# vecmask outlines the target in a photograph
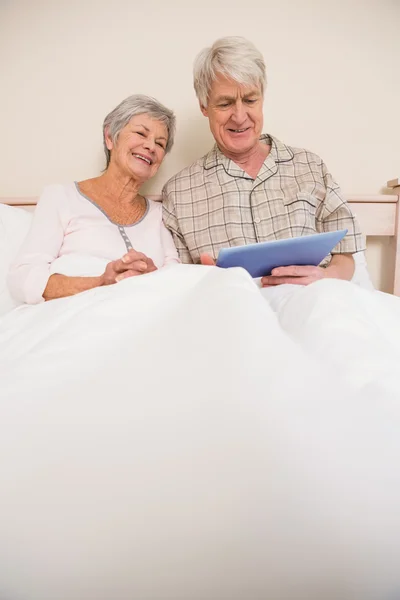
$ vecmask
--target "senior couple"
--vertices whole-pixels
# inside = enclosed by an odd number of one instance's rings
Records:
[[[263,101],[266,77],[263,57],[253,44],[243,38],[226,36],[198,54],[194,67],[194,86],[202,112],[207,118],[216,143],[210,152],[170,179],[163,188],[163,203],[153,202],[140,194],[140,187],[156,174],[166,154],[172,149],[175,130],[174,113],[152,98],[135,94],[121,102],[104,120],[103,133],[106,168],[101,176],[71,184],[47,186],[38,202],[31,229],[9,273],[10,291],[20,301],[31,304],[72,295],[95,287],[114,284],[125,278],[149,273],[172,263],[192,263],[213,264],[221,248],[347,228],[347,234],[321,266],[279,267],[261,281],[264,286],[294,283],[305,285],[326,277],[351,280],[354,270],[353,254],[364,249],[360,228],[341,192],[322,160],[316,155],[303,149],[289,147],[271,135],[263,133]],[[92,256],[102,263],[101,273],[84,275],[62,274],[62,260],[66,257]]]

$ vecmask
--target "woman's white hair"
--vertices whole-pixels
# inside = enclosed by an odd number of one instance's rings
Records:
[[[115,144],[121,131],[135,115],[146,114],[151,118],[161,122],[166,126],[168,137],[166,147],[166,154],[170,151],[173,145],[175,132],[175,117],[174,113],[152,97],[137,94],[130,96],[124,100],[113,110],[105,117],[103,124],[103,141],[104,149],[106,156],[107,168],[110,162],[111,153],[106,144],[106,132],[110,137],[114,145]]]
[[[211,87],[213,82],[219,73],[243,85],[259,85],[263,94],[266,83],[266,76],[265,63],[262,55],[252,43],[242,37],[234,36],[228,36],[217,40],[210,48],[205,48],[197,55],[194,65],[194,85],[195,91],[201,105],[206,108]]]

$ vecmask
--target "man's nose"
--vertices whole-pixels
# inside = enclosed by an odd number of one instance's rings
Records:
[[[232,116],[233,120],[238,124],[242,124],[245,122],[247,115],[245,107],[242,101],[238,100],[235,104]]]

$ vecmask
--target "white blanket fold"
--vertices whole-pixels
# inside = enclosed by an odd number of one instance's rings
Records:
[[[400,453],[400,378],[394,366],[400,355],[398,330],[400,321],[399,301],[340,282],[324,282],[292,291],[274,311],[245,271],[189,266],[178,266],[64,299],[17,310],[0,320],[0,598],[6,600],[180,600],[380,600],[393,594],[400,582],[397,571],[400,548],[400,484],[398,460]]]

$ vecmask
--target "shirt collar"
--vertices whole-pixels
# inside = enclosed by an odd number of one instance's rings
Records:
[[[222,165],[226,171],[234,175],[237,169],[238,174],[243,173],[242,169],[238,166],[230,159],[223,154],[216,144],[215,144],[211,151],[205,155],[203,165],[206,170],[210,169],[218,165]],[[285,144],[276,138],[268,134],[262,134],[259,140],[271,145],[271,149],[267,158],[273,158],[276,163],[291,161],[294,156],[293,151]]]

